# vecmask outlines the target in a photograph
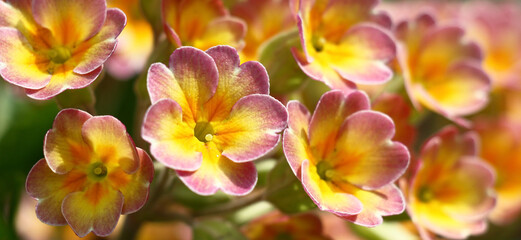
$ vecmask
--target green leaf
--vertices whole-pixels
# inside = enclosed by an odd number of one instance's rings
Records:
[[[304,190],[300,181],[298,180],[289,167],[288,163],[285,161],[280,161],[270,173],[268,177],[268,186],[266,195],[266,199],[282,212],[289,214],[303,212],[316,208],[316,206]]]
[[[207,220],[196,223],[193,229],[193,239],[204,240],[244,240],[248,239],[239,231],[239,229],[231,223],[221,219],[210,219],[212,220]]]
[[[261,46],[259,61],[265,66],[270,78],[270,92],[274,95],[280,95],[292,92],[299,88],[309,77],[303,73],[295,60],[291,51],[291,48],[300,46],[300,37],[297,28],[281,33],[273,37]]]

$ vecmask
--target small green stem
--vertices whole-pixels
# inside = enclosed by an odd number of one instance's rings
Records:
[[[203,209],[195,212],[193,214],[194,217],[203,217],[215,215],[220,215],[229,213],[240,209],[264,199],[264,195],[265,191],[264,190],[260,190],[252,193],[243,197],[235,199],[235,200],[218,206],[207,209]]]
[[[96,114],[95,105],[95,97],[92,88],[89,86],[84,88],[78,89],[73,89],[67,90],[56,96],[55,99],[58,105],[61,109],[68,108],[76,108],[84,110],[94,115]]]

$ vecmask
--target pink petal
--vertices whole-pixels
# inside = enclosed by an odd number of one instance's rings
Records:
[[[96,116],[87,120],[83,125],[81,131],[84,141],[102,162],[107,165],[117,167],[122,169],[128,173],[134,173],[139,167],[140,161],[133,142],[126,130],[125,126],[117,119],[111,116]]]
[[[103,26],[97,34],[93,38],[79,46],[73,56],[73,58],[82,58],[78,65],[74,68],[74,72],[80,74],[86,74],[94,70],[99,67],[111,56],[115,49],[117,43],[116,39],[122,31],[126,24],[126,15],[119,9],[112,8],[107,10],[106,20]]]
[[[391,140],[394,135],[394,125],[391,119],[387,115],[377,112],[365,110],[366,111],[360,111],[348,117],[340,129],[338,139],[335,147],[336,151],[335,160],[337,165],[336,170],[342,172],[346,181],[364,189],[374,190],[389,184],[393,182],[401,176],[407,168],[410,156],[406,147],[402,144],[398,142],[392,142]]]
[[[305,190],[318,207],[321,210],[330,212],[340,216],[358,214],[363,210],[363,206],[360,200],[350,193],[346,193],[341,190],[336,189],[332,189],[332,184],[326,182],[320,179],[320,178],[316,172],[316,166],[311,167],[309,160],[305,160],[302,162],[301,173],[301,180]]]
[[[68,194],[63,201],[62,208],[63,215],[74,232],[80,237],[84,237],[91,231],[100,236],[108,236],[115,228],[121,213],[124,198],[121,192],[113,189],[109,186],[98,183],[94,183],[89,188],[82,192],[76,192]]]
[[[151,154],[160,162],[171,168],[180,170],[193,171],[201,167],[202,157],[200,150],[204,144],[194,137],[194,128],[189,126],[182,121],[182,109],[177,103],[170,99],[164,99],[157,102],[150,107],[145,116],[142,131],[142,136],[147,142],[151,143]]]
[[[37,89],[41,88],[47,85],[51,79],[51,76],[47,70],[49,62],[48,58],[33,51],[32,48],[25,37],[17,30],[13,28],[6,28],[2,27],[0,30],[1,39],[0,37],[0,75],[8,82],[24,88]]]
[[[64,91],[68,89],[77,89],[86,87],[92,83],[101,74],[102,70],[102,66],[87,74],[81,75],[73,73],[72,69],[68,69],[62,65],[58,73],[54,73],[49,83],[44,87],[40,89],[34,90],[30,89],[26,89],[26,94],[30,97],[34,99],[41,100],[45,100],[50,99]]]
[[[32,4],[32,11],[35,21],[41,26],[50,30],[60,45],[72,45],[89,39],[99,32],[106,18],[106,1],[102,0],[34,0]]]
[[[215,134],[213,141],[223,150],[221,154],[236,162],[244,162],[253,160],[262,156],[270,151],[278,144],[280,137],[280,133],[286,128],[288,115],[285,107],[278,101],[271,96],[259,94],[253,94],[242,98],[233,106],[228,119],[214,126]]]
[[[85,143],[81,134],[81,130],[84,123],[92,117],[89,113],[75,109],[64,109],[58,113],[54,121],[52,129],[47,132],[44,142],[44,152],[45,158],[50,167],[54,172],[63,174],[68,172],[76,166],[90,163],[90,150]]]
[[[356,197],[360,199],[363,203],[363,211],[356,215],[346,216],[341,217],[356,224],[368,227],[374,227],[381,224],[383,221],[382,216],[396,215],[402,213],[405,209],[405,202],[402,192],[393,184],[389,184],[377,190],[371,191],[356,191]]]
[[[242,97],[253,94],[269,94],[269,82],[268,75],[265,69],[260,63],[251,61],[240,64],[239,56],[234,48],[227,46],[215,46],[206,51],[214,60],[217,66],[219,73],[219,82],[215,94],[210,101],[205,104],[205,108],[208,115],[206,118],[209,121],[219,121],[227,117],[235,103]]]
[[[312,158],[308,154],[308,134],[309,122],[311,117],[309,111],[301,104],[297,101],[292,100],[288,104],[287,108],[289,114],[289,118],[288,122],[289,128],[284,131],[283,146],[284,154],[294,174],[300,179],[300,175],[301,171],[300,168],[303,160]]]
[[[203,152],[204,161],[199,169],[193,172],[183,171],[177,171],[179,178],[194,192],[201,195],[212,195],[219,189],[223,191],[224,193],[232,195],[245,195],[252,191],[257,181],[257,172],[253,163],[249,162],[243,163],[237,163],[230,160],[223,155],[220,155],[218,150],[213,143],[210,143]]]
[[[319,101],[310,122],[309,131],[309,136],[310,146],[315,149],[318,155],[316,156],[325,156],[333,145],[332,141],[336,141],[337,134],[340,127],[346,118],[357,111],[369,109],[370,105],[367,95],[363,92],[356,91],[346,96],[345,94],[339,91],[331,91],[324,94]]]

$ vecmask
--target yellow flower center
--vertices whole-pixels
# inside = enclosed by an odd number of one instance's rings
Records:
[[[56,47],[48,52],[48,55],[50,59],[53,63],[59,64],[63,64],[64,63],[71,58],[72,54],[70,49],[66,47]]]
[[[320,161],[316,166],[317,170],[317,174],[319,175],[321,179],[327,181],[331,180],[334,176],[335,174],[333,166],[328,162],[326,161]]]
[[[212,141],[214,134],[215,136],[214,130],[210,123],[206,122],[198,122],[195,127],[194,130],[194,135],[199,141],[207,143],[206,142]]]
[[[433,192],[430,188],[426,186],[421,186],[423,187],[420,187],[417,194],[417,198],[422,202],[426,203],[430,201],[435,197]]]
[[[106,166],[101,162],[97,162],[90,165],[90,174],[94,179],[98,179],[98,180],[102,179],[106,176],[107,176],[108,171]]]
[[[314,49],[318,52],[321,52],[323,49],[326,42],[325,38],[314,35],[313,37],[312,35],[312,45]]]

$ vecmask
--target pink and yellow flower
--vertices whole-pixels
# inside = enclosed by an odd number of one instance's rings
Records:
[[[376,226],[383,222],[382,216],[392,215],[402,213],[405,207],[403,195],[393,182],[405,172],[409,161],[409,152],[403,144],[391,141],[395,130],[393,122],[388,116],[370,109],[369,99],[363,92],[355,91],[347,95],[340,91],[329,91],[322,96],[312,117],[305,107],[295,100],[288,103],[289,121],[289,128],[285,130],[283,144],[285,155],[294,173],[302,183],[307,193],[321,210],[331,212],[354,223],[365,226]]]
[[[480,66],[482,57],[479,47],[475,43],[463,41],[464,29],[454,26],[438,26],[430,15],[423,14],[411,22],[401,22],[396,29],[396,36],[401,42],[398,54],[398,58],[408,94],[417,109],[421,105],[459,123],[465,123],[461,117],[479,111],[487,104],[490,87],[490,79]]]
[[[311,213],[307,213],[289,216],[276,211],[274,211],[258,218],[252,221],[242,228],[242,231],[248,239],[253,240],[278,239],[288,239],[311,240],[330,240],[332,239],[323,233],[323,226],[319,217]]]
[[[219,189],[228,194],[241,195],[249,193],[257,182],[257,175],[255,167],[251,161],[262,156],[274,148],[279,142],[279,133],[286,127],[287,112],[282,104],[267,94],[269,89],[268,76],[263,66],[257,62],[246,62],[240,65],[240,59],[235,49],[228,46],[216,46],[204,52],[192,47],[181,47],[171,54],[169,68],[159,62],[150,66],[147,85],[152,104],[148,110],[143,124],[142,135],[145,140],[151,143],[151,153],[161,163],[176,170],[180,179],[193,191],[202,195],[214,194]]]
[[[519,5],[513,2],[496,3],[481,1],[473,4],[466,4],[464,9],[463,20],[465,25],[468,30],[468,35],[478,43],[484,52],[483,68],[491,77],[494,88],[520,88],[519,83],[521,72],[521,47],[519,43],[521,40],[521,30],[518,25],[521,21],[521,9]]]
[[[192,46],[204,50],[217,45],[229,45],[238,49],[242,48],[244,44],[243,40],[246,30],[246,25],[241,19],[230,16],[227,10],[220,0],[162,0],[162,16],[164,28],[169,39],[176,47],[185,46]]]
[[[481,157],[496,169],[497,180],[495,184],[495,188],[497,195],[497,205],[491,213],[489,217],[495,224],[508,224],[516,219],[521,211],[521,174],[518,173],[521,171],[521,136],[517,126],[503,120],[478,120],[475,127],[482,140]]]
[[[339,1],[319,0],[301,0],[299,5],[298,22],[303,52],[294,50],[294,55],[301,68],[308,76],[325,83],[331,88],[347,91],[351,91],[356,88],[356,84],[381,84],[391,79],[393,72],[385,63],[394,58],[396,51],[396,46],[392,39],[377,23],[387,27],[391,25],[390,19],[384,14],[373,14],[373,8],[378,4],[379,0],[343,0]]]
[[[492,168],[477,156],[478,146],[478,137],[473,131],[460,135],[455,127],[450,126],[445,128],[426,142],[419,156],[419,165],[414,174],[408,193],[408,203],[407,207],[409,214],[423,236],[429,239],[429,230],[444,237],[462,239],[471,235],[483,233],[487,227],[487,216],[494,207],[496,200],[493,191],[495,176]]]
[[[244,20],[247,25],[247,31],[244,39],[245,41],[245,46],[240,53],[242,61],[258,60],[259,55],[259,51],[263,43],[279,33],[294,27],[296,24],[290,8],[288,0],[247,0],[249,1],[240,2],[231,9],[232,14]]]
[[[28,96],[32,98],[41,100],[51,98],[67,89],[73,89],[84,88],[93,82],[101,72],[103,64],[112,53],[116,45],[117,37],[125,26],[126,17],[119,9],[107,9],[105,0],[38,0],[26,1],[0,1],[0,36],[0,75],[7,81],[25,89]]]
[[[110,74],[120,79],[126,79],[141,72],[143,69],[149,56],[152,52],[154,45],[154,36],[152,27],[146,19],[141,11],[140,0],[109,0],[108,3],[109,7],[116,7],[122,10],[128,17],[127,25],[119,37],[118,45],[113,55],[107,60],[107,69]]]
[[[150,157],[142,150],[135,147],[123,124],[111,116],[93,116],[80,110],[72,109],[65,109],[58,114],[51,130],[47,132],[44,144],[44,151],[45,159],[41,159],[32,169],[27,177],[26,188],[30,196],[39,200],[36,209],[37,216],[42,222],[52,225],[62,225],[69,224],[76,234],[81,237],[85,236],[91,231],[100,236],[109,235],[114,229],[121,214],[127,214],[135,212],[143,206],[148,196],[149,186],[153,178],[154,170]]]

